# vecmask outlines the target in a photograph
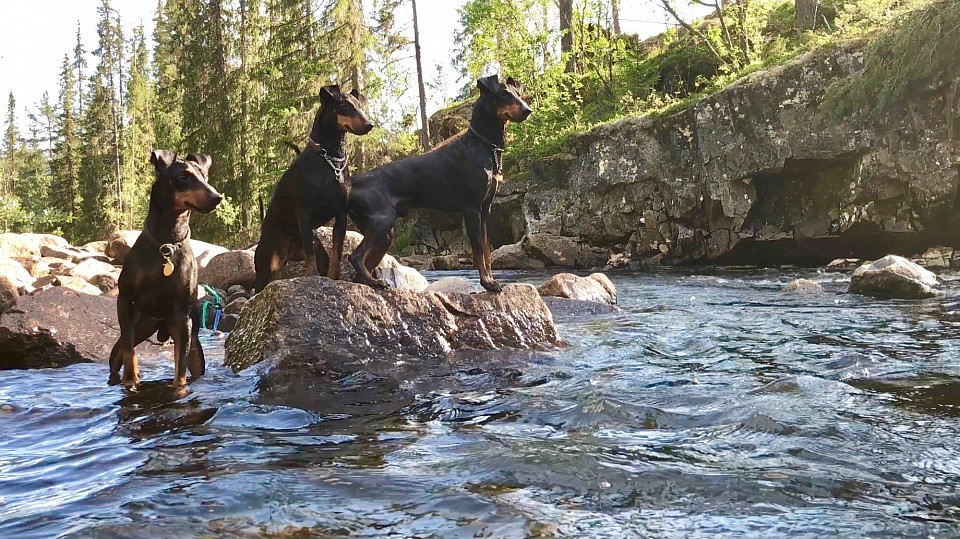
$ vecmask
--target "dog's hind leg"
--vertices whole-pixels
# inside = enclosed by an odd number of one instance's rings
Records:
[[[277,233],[263,233],[255,254],[255,267],[256,273],[255,290],[259,293],[270,282],[278,278],[280,271],[285,265],[289,255],[290,239],[282,236]]]
[[[381,279],[377,279],[371,274],[371,270],[377,266],[382,259],[383,255],[390,246],[389,228],[381,232],[381,226],[373,225],[368,228],[368,233],[348,258],[355,271],[355,281],[376,288],[385,289],[390,287]],[[381,255],[377,256],[378,251]]]
[[[501,292],[501,287],[491,274],[486,271],[485,252],[484,245],[482,241],[482,225],[481,214],[479,210],[475,208],[464,208],[464,221],[466,230],[471,246],[473,262],[475,267],[479,271],[481,285],[488,291],[497,292]]]
[[[205,372],[205,359],[202,347],[199,338],[199,330],[201,326],[201,319],[202,313],[199,305],[195,305],[191,312],[191,321],[192,323],[190,335],[190,345],[187,360],[187,365],[192,379],[194,380],[202,376]]]

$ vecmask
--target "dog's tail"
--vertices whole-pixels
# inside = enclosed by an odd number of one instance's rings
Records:
[[[264,199],[262,193],[258,195],[258,202],[260,218],[261,224],[265,218],[265,208]]]
[[[303,151],[296,144],[291,141],[288,140],[284,142],[284,145],[291,149],[296,155],[298,155]]]

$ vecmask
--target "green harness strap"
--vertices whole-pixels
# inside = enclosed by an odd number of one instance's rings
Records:
[[[213,297],[215,301],[204,300],[202,303],[201,320],[201,326],[205,329],[209,329],[216,331],[220,320],[223,308],[222,298],[214,288],[209,285],[205,284],[201,285],[208,295]],[[214,320],[211,328],[207,328],[206,324],[208,308],[212,306],[215,310],[214,315]]]

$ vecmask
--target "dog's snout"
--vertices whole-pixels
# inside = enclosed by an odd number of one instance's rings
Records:
[[[359,134],[366,134],[370,132],[375,126],[372,122],[368,121],[365,121],[362,127],[361,133]]]
[[[214,192],[211,197],[212,204],[215,206],[220,204],[219,203],[223,200],[223,196],[219,193],[215,191]]]

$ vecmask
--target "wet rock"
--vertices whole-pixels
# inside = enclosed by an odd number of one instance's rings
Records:
[[[5,277],[18,288],[22,288],[30,286],[34,279],[30,274],[21,264],[9,257],[0,256],[0,275]]]
[[[594,273],[587,277],[581,277],[567,273],[560,273],[552,277],[538,289],[541,296],[549,296],[612,304],[617,303],[617,293],[614,285],[603,273]]]
[[[0,315],[1,315],[17,305],[19,295],[18,288],[11,280],[0,274]]]
[[[140,235],[140,231],[136,230],[126,230],[113,233],[106,241],[107,243],[105,250],[105,254],[118,264],[122,264]]]
[[[863,261],[861,259],[853,258],[842,258],[838,259],[835,259],[828,263],[826,267],[826,271],[833,272],[841,272],[854,270],[862,265]]]
[[[0,327],[6,328],[15,334],[34,335],[37,330],[48,330],[62,346],[73,345],[82,357],[102,361],[108,360],[111,349],[119,335],[119,328],[116,317],[116,300],[98,295],[82,294],[61,286],[35,292],[33,296],[22,296],[15,311],[6,313],[0,320]]]
[[[792,281],[779,290],[783,293],[812,294],[822,294],[824,290],[821,284],[811,280],[800,278]]]
[[[523,242],[519,242],[500,246],[491,253],[491,265],[493,269],[532,270],[543,269],[545,266],[544,262],[533,257],[525,248]]]
[[[386,282],[392,289],[399,290],[411,290],[415,292],[420,292],[424,290],[428,287],[428,281],[415,269],[398,264],[396,267],[390,267],[380,268],[376,271],[380,278]]]
[[[229,302],[224,309],[224,314],[235,314],[239,315],[249,301],[248,298],[240,297]]]
[[[848,292],[852,293],[889,298],[914,299],[935,297],[941,294],[939,281],[935,274],[902,257],[894,255],[889,255],[876,261],[862,265],[852,275]]]
[[[47,329],[19,332],[0,326],[0,370],[58,368],[65,367],[73,364],[92,362],[80,353],[73,344],[59,340],[56,336]]]
[[[573,299],[547,296],[542,298],[550,310],[555,321],[559,323],[566,323],[587,320],[592,316],[624,313],[623,309],[615,305],[594,301],[588,301]]]
[[[461,268],[460,258],[456,255],[444,255],[442,256],[436,256],[432,258],[432,265],[435,270],[457,270]]]
[[[208,262],[206,267],[201,269],[199,273],[199,283],[208,284],[220,289],[225,289],[232,285],[238,285],[248,288],[253,287],[256,279],[254,253],[245,250],[227,251],[215,256]]]
[[[528,285],[506,285],[502,293],[460,294],[421,294],[403,290],[378,291],[362,285],[318,277],[306,277],[272,282],[247,304],[234,331],[226,342],[226,364],[236,372],[268,359],[274,365],[288,357],[308,358],[309,362],[323,361],[325,356],[354,357],[407,358],[444,357],[455,350],[508,348],[523,349],[554,346],[559,341],[550,312],[534,288]]]
[[[234,331],[235,328],[239,320],[239,314],[227,314],[222,317],[218,326],[216,330],[228,333]]]
[[[429,255],[409,255],[411,256],[401,257],[400,262],[404,265],[416,269],[419,271],[429,271],[435,269],[432,262],[433,257]]]
[[[424,291],[424,293],[431,293],[435,292],[447,294],[470,294],[484,291],[481,287],[466,279],[459,277],[447,277],[429,284]]]

